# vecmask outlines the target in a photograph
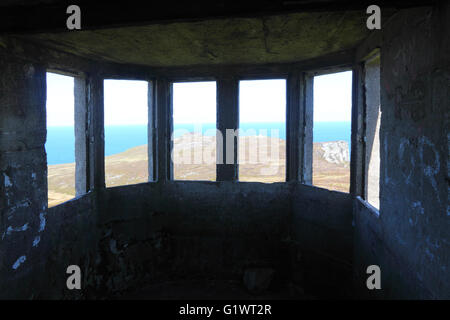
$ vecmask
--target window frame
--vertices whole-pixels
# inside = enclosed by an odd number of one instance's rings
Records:
[[[309,105],[310,106],[304,107],[309,110],[306,112],[311,112],[310,120],[311,130],[311,142],[307,146],[307,151],[304,152],[310,157],[310,162],[308,162],[308,167],[310,164],[311,168],[307,168],[307,170],[311,175],[309,183],[305,183],[314,187],[323,188],[318,186],[313,185],[312,180],[313,170],[312,172],[313,162],[312,156],[313,154],[313,129],[314,101],[314,77],[344,72],[352,71],[351,98],[351,123],[350,125],[351,129],[350,142],[349,146],[351,151],[350,152],[350,160],[349,169],[350,173],[349,184],[349,191],[342,193],[352,194],[352,187],[353,183],[352,178],[352,153],[354,149],[353,141],[354,137],[354,132],[353,128],[354,122],[354,96],[355,92],[354,83],[355,70],[354,67],[344,66],[327,68],[322,68],[319,70],[306,72],[307,76],[310,80],[307,80],[308,84],[312,89],[306,91],[306,99],[310,100]],[[325,188],[330,191],[337,192],[343,192],[341,191]]]
[[[358,60],[353,67],[354,71],[353,79],[352,126],[352,150],[355,150],[355,153],[351,155],[351,193],[361,201],[375,216],[379,217],[381,208],[376,208],[367,200],[368,180],[368,175],[366,135],[367,131],[366,123],[367,113],[366,88],[366,63],[380,58],[380,101],[379,112],[382,113],[381,84],[381,56],[379,47],[376,47],[363,57]],[[382,187],[381,180],[381,159],[383,151],[383,142],[380,138],[379,142],[380,164],[379,197],[380,196]],[[384,117],[380,116],[380,129]]]
[[[286,81],[286,175],[284,183],[295,182],[311,186],[312,170],[312,118],[309,112],[312,107],[313,85],[312,77],[316,75],[353,70],[353,80],[359,80],[359,64],[354,62],[355,56],[353,51],[343,54],[302,62],[256,66],[252,65],[220,66],[197,67],[147,68],[142,72],[136,71],[131,73],[124,70],[107,70],[101,73],[89,74],[68,72],[70,76],[81,77],[85,91],[84,97],[86,117],[86,166],[85,189],[86,193],[105,187],[104,164],[104,142],[103,133],[104,129],[103,80],[134,80],[147,81],[149,86],[148,94],[149,116],[148,128],[149,160],[149,182],[180,181],[184,182],[188,180],[173,180],[172,162],[170,157],[171,147],[170,135],[173,131],[172,84],[178,82],[216,81],[216,128],[239,128],[239,80],[259,80],[282,79]],[[232,165],[228,165],[216,163],[216,182],[225,181],[238,181],[237,157]],[[359,137],[355,132],[355,106],[361,103],[359,82],[353,81],[352,92],[352,151],[358,150],[356,141]],[[355,186],[361,177],[355,169],[360,166],[359,161],[355,162],[352,152],[351,159],[351,194],[356,195],[360,194]],[[226,120],[221,119],[226,112],[235,114]],[[233,149],[236,157],[238,150],[238,140]]]
[[[368,111],[369,105],[367,99],[367,89],[366,76],[367,64],[370,64],[379,59],[378,67],[380,75],[379,90],[380,97],[379,98],[379,107],[378,111],[379,117],[379,127],[381,128],[382,117],[381,98],[381,59],[380,50],[376,49],[367,56],[362,63],[363,71],[363,90],[364,94],[363,103],[363,145],[364,149],[363,152],[364,156],[363,161],[363,166],[364,174],[362,178],[363,179],[364,187],[361,197],[368,207],[378,215],[379,215],[380,210],[371,203],[369,201],[369,165],[370,159],[367,158],[368,154]],[[380,173],[378,178],[379,182],[378,188],[378,198],[380,198],[381,180],[381,162],[382,142],[380,138],[380,132],[378,132],[379,146],[380,166],[379,171]],[[372,147],[373,150],[373,144]]]
[[[285,173],[283,181],[273,182],[276,183],[285,183],[289,181],[288,172],[288,167],[289,163],[288,156],[288,123],[290,118],[288,97],[289,95],[289,75],[282,73],[277,76],[275,74],[265,75],[249,75],[245,76],[243,75],[237,78],[238,86],[238,97],[237,106],[238,116],[237,129],[240,130],[240,81],[253,81],[276,80],[284,80],[286,89],[285,94],[285,129],[286,141],[285,152],[286,156],[285,161]],[[237,145],[235,150],[236,156],[236,161],[238,162],[239,156],[239,148],[240,138],[238,135],[237,139]],[[257,181],[243,181],[239,180],[239,162],[237,164],[238,171],[236,180],[240,182],[249,182],[264,183]]]
[[[155,78],[136,77],[106,76],[98,78],[102,81],[102,129],[103,159],[103,187],[106,189],[126,186],[130,186],[142,183],[155,182],[157,181],[157,152],[156,148],[157,134],[157,114],[155,96],[156,96],[155,83]],[[105,168],[106,162],[105,157],[106,157],[104,148],[105,144],[105,124],[104,120],[105,116],[104,102],[105,98],[104,91],[104,83],[106,80],[125,81],[138,81],[147,82],[147,166],[148,170],[147,175],[147,181],[133,184],[106,187],[106,172]]]
[[[168,127],[168,141],[165,143],[168,144],[168,160],[169,180],[179,182],[214,182],[218,181],[217,178],[217,135],[216,138],[216,180],[179,180],[175,179],[174,174],[174,164],[171,155],[173,148],[173,141],[171,138],[173,134],[174,130],[173,111],[173,103],[174,83],[187,83],[210,82],[215,82],[216,86],[216,124],[216,130],[219,130],[218,123],[218,81],[216,77],[182,77],[178,78],[174,77],[169,80],[169,96],[168,117],[167,121]]]
[[[75,194],[73,198],[53,206],[52,208],[60,206],[81,196],[89,192],[85,184],[87,175],[86,165],[88,161],[82,156],[85,154],[85,150],[79,150],[85,147],[87,137],[82,132],[86,133],[85,128],[86,123],[80,122],[79,119],[83,117],[83,113],[85,98],[85,91],[79,87],[79,83],[85,81],[86,77],[85,73],[69,71],[64,69],[48,68],[45,69],[46,81],[46,98],[48,93],[47,73],[50,73],[69,77],[73,78],[73,86],[74,102],[73,106],[74,116],[74,170],[74,188]],[[46,122],[45,127],[48,131],[47,114],[47,98],[45,107],[46,113]],[[48,170],[47,168],[46,182],[47,180],[47,203],[48,201]],[[48,161],[46,157],[46,163],[48,169]],[[47,134],[46,136],[46,143],[47,141]]]

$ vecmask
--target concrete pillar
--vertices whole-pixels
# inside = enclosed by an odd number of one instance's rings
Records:
[[[156,141],[157,147],[157,180],[163,182],[173,179],[173,171],[171,163],[171,147],[172,143],[171,139],[172,127],[172,115],[171,90],[171,86],[167,79],[160,79],[162,78],[156,80],[156,93],[157,133]]]
[[[88,100],[89,136],[89,176],[90,190],[105,188],[105,169],[104,162],[105,158],[104,139],[104,102],[103,79],[95,75],[88,77],[88,95],[87,93]]]
[[[379,191],[380,169],[380,146],[379,133],[381,116],[380,109],[380,58],[379,55],[365,63],[365,129],[364,135],[365,139],[365,179],[366,183],[365,188],[365,199],[372,205],[377,208],[379,208]]]
[[[302,89],[300,99],[301,99],[300,122],[300,139],[299,143],[303,148],[303,154],[301,154],[300,174],[302,183],[308,184],[312,184],[312,169],[313,147],[313,96],[314,76],[309,74],[305,73],[302,76]]]
[[[364,196],[365,192],[365,176],[364,171],[365,163],[364,122],[364,103],[364,97],[365,99],[363,83],[364,85],[364,70],[363,65],[358,63],[352,68],[352,113],[351,136],[350,183],[350,193],[356,196]]]
[[[87,82],[85,78],[75,77],[74,82],[75,124],[75,169],[75,187],[77,196],[87,193],[90,187],[88,169],[89,167],[89,142],[88,119],[87,88]]]
[[[231,133],[237,131],[239,124],[239,81],[236,79],[231,77],[229,78],[222,78],[217,80],[217,129],[223,134],[217,134],[217,154],[216,177],[216,181],[238,181],[238,165],[237,161],[238,157],[238,136],[232,137]],[[228,139],[227,136],[227,130],[228,132]]]
[[[156,142],[157,134],[157,114],[156,91],[156,87],[153,82],[149,81],[148,84],[148,176],[148,181],[156,181],[157,177],[157,152],[157,146]]]
[[[300,73],[296,72],[289,75],[287,81],[287,87],[286,98],[287,102],[286,119],[286,176],[286,181],[301,181],[301,173],[300,166],[301,162],[300,160],[303,153],[303,147],[301,144],[302,137],[300,135],[300,128],[303,124],[301,121],[301,97],[302,83]]]
[[[0,63],[0,276],[0,298],[8,296],[10,289],[14,289],[17,295],[24,297],[29,296],[34,283],[37,279],[30,278],[31,272],[41,267],[30,262],[41,254],[42,247],[41,238],[45,237],[45,226],[47,211],[47,170],[46,155],[44,146],[46,138],[46,74],[44,66],[28,63],[13,58],[0,56]],[[17,287],[18,281],[27,281],[27,286]]]

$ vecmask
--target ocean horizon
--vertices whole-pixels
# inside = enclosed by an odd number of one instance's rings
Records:
[[[110,126],[105,126],[105,155],[107,156],[123,152],[134,147],[147,144],[147,125],[114,125]],[[47,161],[49,165],[71,163],[75,161],[75,149],[74,126],[51,126],[47,128],[47,141],[45,145],[47,156]],[[351,122],[315,122],[313,129],[313,142],[323,142],[341,140],[347,141],[350,148],[351,128]],[[241,123],[241,132],[244,136],[253,134],[271,136],[271,130],[278,130],[280,139],[286,139],[286,134],[285,123],[272,122],[274,123]],[[187,132],[193,132],[198,129],[196,125],[192,124],[176,124],[174,127],[175,138]],[[202,124],[201,128],[202,134],[209,135],[215,135],[216,123]]]

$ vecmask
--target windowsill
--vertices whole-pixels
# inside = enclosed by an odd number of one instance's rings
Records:
[[[66,204],[75,202],[80,199],[86,196],[92,192],[93,191],[89,191],[87,192],[82,194],[74,197],[65,201],[52,206],[51,207],[49,206],[46,208],[50,209],[57,208],[66,205]]]
[[[332,189],[322,186],[320,186],[308,183],[303,183],[301,184],[305,185],[318,189],[325,190],[331,192],[341,193],[342,194],[348,195],[351,193],[348,191],[344,191]]]
[[[365,206],[365,208],[369,210],[375,217],[379,218],[380,214],[378,209],[373,206],[368,202],[359,196],[356,197],[356,198],[359,202]]]

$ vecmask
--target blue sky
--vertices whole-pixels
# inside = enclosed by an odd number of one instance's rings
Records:
[[[146,125],[148,121],[148,96],[148,83],[144,81],[112,80],[104,80],[104,89],[105,125]]]
[[[318,76],[314,77],[314,121],[317,122],[351,122],[351,102],[352,80],[352,71],[347,71],[343,72]]]
[[[286,80],[282,79],[277,80],[248,80],[240,82],[239,93],[239,119],[241,123],[254,122],[286,122]]]
[[[240,81],[240,122],[285,122],[286,102],[285,98],[286,86],[285,80],[257,80],[253,81]],[[143,81],[111,80],[105,80],[104,85],[105,95],[105,125],[140,125],[147,124],[147,82]],[[320,122],[329,121],[351,121],[351,71],[314,77],[314,121]],[[174,83],[174,123],[214,123],[216,119],[216,82]],[[47,72],[47,126],[73,126],[74,116],[73,78]]]
[[[74,94],[73,90],[74,84],[74,79],[71,77],[51,73],[47,73],[47,126],[74,126]]]
[[[174,83],[173,88],[173,115],[174,123],[216,123],[216,82],[212,81],[207,82],[196,82]]]

